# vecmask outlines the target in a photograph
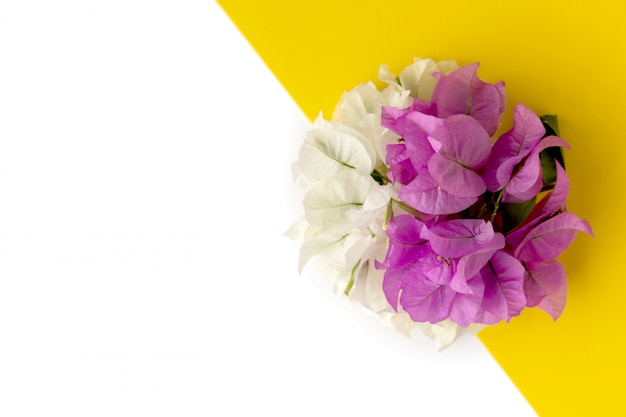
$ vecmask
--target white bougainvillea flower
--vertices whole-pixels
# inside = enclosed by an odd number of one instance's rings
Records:
[[[342,123],[325,121],[319,118],[308,133],[299,155],[299,161],[294,164],[294,173],[306,177],[307,189],[304,198],[304,218],[293,226],[287,234],[298,239],[302,244],[300,256],[300,270],[313,257],[317,257],[321,263],[333,270],[340,277],[350,276],[355,266],[360,264],[363,254],[367,252],[374,235],[373,230],[381,231],[389,198],[371,175],[376,161],[376,152],[370,142],[358,131]]]
[[[321,262],[326,265],[334,265],[340,275],[350,275],[355,266],[375,251],[374,244],[385,245],[386,241],[383,225],[391,194],[385,190],[392,187],[381,186],[370,177],[362,176],[355,172],[346,172],[326,180],[315,182],[309,189],[304,198],[305,215],[303,220],[295,224],[288,233],[303,243],[300,256],[300,269],[314,256],[322,258]],[[379,241],[374,240],[378,235]]]

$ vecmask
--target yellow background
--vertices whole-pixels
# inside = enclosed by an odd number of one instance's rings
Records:
[[[311,120],[322,110],[329,117],[342,92],[363,81],[376,80],[379,64],[386,63],[396,74],[416,56],[456,60],[462,65],[480,60],[479,76],[489,82],[505,81],[509,104],[504,124],[509,127],[513,105],[522,102],[539,114],[558,113],[562,137],[573,146],[566,154],[566,163],[571,182],[569,209],[592,223],[596,239],[581,235],[562,257],[569,279],[569,301],[563,316],[555,323],[544,313],[533,308],[508,324],[499,324],[480,333],[481,339],[540,416],[626,416],[626,283],[624,239],[626,232],[624,224],[626,167],[624,163],[626,106],[626,1],[600,1],[583,3],[535,1],[514,2],[494,1],[449,1],[443,2],[404,0],[289,1],[221,0],[220,4]],[[254,93],[254,85],[245,87]]]

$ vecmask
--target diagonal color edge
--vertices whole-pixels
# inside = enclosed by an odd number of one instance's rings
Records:
[[[597,236],[596,241],[581,236],[562,258],[569,277],[569,301],[564,315],[555,323],[539,311],[531,310],[509,324],[496,325],[480,334],[481,340],[541,416],[582,415],[624,415],[626,403],[622,398],[623,376],[626,372],[626,340],[619,328],[626,318],[618,295],[626,289],[623,272],[618,262],[624,226],[616,221],[625,198],[614,191],[623,189],[624,164],[614,160],[625,154],[618,124],[626,107],[626,77],[622,71],[611,71],[626,64],[626,53],[620,43],[622,22],[626,17],[626,4],[618,1],[607,1],[601,6],[589,3],[576,9],[535,1],[517,5],[485,0],[478,5],[453,0],[443,10],[435,3],[418,3],[404,0],[381,4],[375,1],[258,2],[222,0],[220,4],[311,120],[321,110],[328,115],[343,91],[360,82],[375,79],[378,65],[385,62],[395,71],[407,64],[414,55],[439,59],[455,59],[461,63],[481,62],[480,76],[491,82],[505,79],[509,98],[509,113],[515,103],[522,101],[538,113],[558,113],[563,137],[573,146],[568,155],[568,171],[572,184],[569,201],[571,209],[590,221]]]

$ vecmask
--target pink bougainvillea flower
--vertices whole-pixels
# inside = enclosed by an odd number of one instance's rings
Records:
[[[542,183],[542,170],[539,157],[540,152],[549,147],[558,146],[570,148],[568,144],[560,138],[555,136],[544,137],[545,129],[540,119],[537,115],[522,104],[518,104],[515,109],[513,127],[499,138],[494,145],[489,159],[485,167],[484,177],[489,191],[493,192],[505,189],[502,201],[515,203],[522,202],[532,199],[541,191]]]
[[[456,217],[479,200],[488,189],[492,193],[501,192],[501,202],[518,203],[531,200],[541,192],[543,177],[539,154],[549,146],[569,147],[566,142],[555,136],[545,136],[546,131],[539,117],[521,104],[516,107],[513,127],[491,146],[491,136],[497,128],[504,109],[502,85],[490,85],[477,79],[476,64],[459,69],[448,76],[441,76],[433,97],[434,106],[415,100],[411,107],[403,109],[383,108],[382,124],[402,138],[400,143],[388,146],[387,163],[390,168],[389,178],[400,186],[398,196],[404,203],[427,215],[452,215],[455,219],[434,217],[425,222],[409,215],[402,215],[391,219],[388,232],[389,247],[385,261],[379,267],[386,270],[383,283],[384,294],[393,307],[405,310],[413,320],[435,323],[448,318],[462,326],[472,323],[492,324],[518,316],[525,306],[539,306],[554,317],[560,315],[564,306],[565,276],[561,266],[554,259],[566,249],[579,231],[591,234],[590,225],[565,209],[569,183],[563,167],[556,161],[557,180],[553,191],[538,203],[524,221],[505,237],[496,231],[491,220]],[[477,205],[476,212],[484,211]]]
[[[430,173],[428,167],[428,161],[436,152],[424,129],[431,130],[443,124],[443,120],[410,109],[396,109],[384,107],[382,111],[382,124],[402,137],[403,143],[388,145],[386,162],[390,169],[389,179],[396,183],[406,185],[399,192],[400,199],[420,212],[428,214],[448,214],[455,213],[468,207],[476,201],[476,197],[462,197],[456,196],[443,189]]]
[[[416,322],[434,324],[429,333],[444,335],[448,342],[457,334],[458,326],[466,327],[474,323],[490,325],[519,316],[525,307],[539,307],[556,320],[563,312],[567,297],[566,268],[556,260],[580,232],[594,236],[588,222],[567,211],[566,202],[570,184],[564,169],[561,148],[570,146],[559,136],[555,115],[540,117],[522,104],[515,106],[512,128],[496,138],[506,105],[504,83],[489,84],[478,77],[479,62],[459,68],[455,63],[438,66],[421,60],[397,77],[381,66],[381,80],[389,85],[380,93],[372,83],[358,87],[339,104],[331,122],[324,122],[307,137],[294,172],[302,172],[308,185],[304,200],[305,216],[298,224],[298,236],[302,241],[300,267],[313,256],[320,256],[334,271],[346,294],[388,318],[391,308],[402,315],[392,315],[391,322],[406,331]]]
[[[383,124],[403,138],[404,144],[388,146],[387,162],[391,171],[390,179],[408,186],[400,191],[400,197],[409,205],[421,212],[434,215],[455,213],[467,208],[477,201],[479,196],[485,192],[487,186],[481,176],[476,171],[482,168],[488,160],[491,148],[490,136],[475,119],[466,115],[452,115],[446,119],[442,119],[416,111],[383,108]],[[412,169],[406,164],[410,161]]]
[[[469,115],[478,121],[489,134],[493,135],[497,130],[506,106],[506,96],[503,82],[499,82],[495,85],[487,83],[479,79],[477,73],[479,62],[459,68],[447,76],[440,73],[432,74],[439,79],[432,96],[432,101],[436,104],[437,116],[443,118],[459,114]]]

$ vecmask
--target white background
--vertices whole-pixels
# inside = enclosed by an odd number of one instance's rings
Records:
[[[211,1],[31,0],[0,0],[0,416],[227,416],[231,415],[328,416],[535,416],[532,410],[476,338],[467,336],[439,354],[427,338],[409,339],[380,324],[357,307],[331,295],[328,280],[312,271],[297,276],[297,245],[282,234],[299,214],[298,192],[288,173],[309,123],[217,5]]]

